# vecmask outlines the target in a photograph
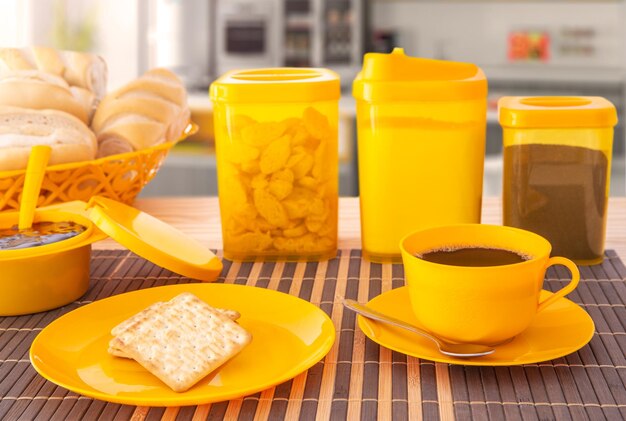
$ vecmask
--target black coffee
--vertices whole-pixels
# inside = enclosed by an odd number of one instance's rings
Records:
[[[581,147],[558,145],[528,144],[508,146],[504,149],[503,221],[505,225],[521,228],[540,234],[552,243],[552,253],[572,259],[590,260],[600,258],[603,252],[608,181],[608,159],[602,151]]]
[[[444,265],[474,267],[498,266],[519,263],[531,259],[529,257],[510,250],[493,248],[479,247],[445,247],[447,248],[436,249],[416,254],[417,257],[423,260]]]

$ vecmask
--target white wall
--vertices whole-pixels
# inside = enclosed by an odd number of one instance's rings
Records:
[[[79,0],[1,0],[0,5],[0,46],[7,47],[13,46],[20,47],[32,45],[55,46],[53,32],[57,7],[64,6],[68,25],[81,25],[93,14],[94,18],[93,46],[91,51],[103,56],[107,62],[109,70],[109,88],[115,88],[137,76],[139,72],[139,4],[141,0],[93,0],[89,1]]]
[[[102,55],[108,63],[109,71],[109,87],[113,89],[131,80],[139,75],[140,70],[139,57],[142,52],[139,43],[139,19],[139,0],[100,0],[100,4],[98,40],[95,51]]]
[[[4,47],[6,46],[21,45],[24,43],[25,31],[26,27],[22,24],[25,20],[25,3],[18,0],[3,0],[0,4],[0,46]]]
[[[591,27],[595,32],[593,39],[595,50],[594,56],[575,58],[554,56],[549,65],[565,65],[572,67],[626,68],[626,7],[622,1],[598,1],[576,2],[554,1],[534,1],[506,2],[484,1],[480,2],[458,1],[373,0],[371,16],[374,28],[397,30],[400,45],[404,46],[408,54],[419,56],[474,62],[485,67],[507,65],[507,36],[509,31],[517,29],[537,29],[550,31],[554,42],[558,43],[562,28]]]

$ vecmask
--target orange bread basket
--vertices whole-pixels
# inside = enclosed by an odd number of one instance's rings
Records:
[[[48,167],[42,185],[37,207],[77,200],[88,201],[92,197],[97,195],[112,199],[127,204],[131,204],[143,188],[155,175],[172,147],[181,141],[198,131],[198,126],[190,122],[178,140],[129,153],[114,155],[94,160],[56,165]],[[26,169],[0,172],[0,211],[11,210],[18,210],[24,184]]]

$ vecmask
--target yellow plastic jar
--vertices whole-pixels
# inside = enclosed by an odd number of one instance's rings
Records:
[[[316,260],[334,257],[337,249],[338,191],[338,102],[340,94],[339,78],[334,72],[324,69],[302,68],[277,68],[234,71],[225,74],[211,85],[210,95],[214,105],[214,119],[217,163],[218,189],[222,226],[224,257],[233,260],[251,261],[260,258],[267,260]]]
[[[136,254],[162,267],[190,278],[208,282],[216,280],[222,270],[222,262],[205,246],[170,226],[145,213],[119,202],[95,195],[88,204],[78,200],[35,209],[33,222],[74,222],[86,228],[82,233],[64,240],[43,245],[18,249],[0,249],[0,316],[12,316],[45,311],[68,304],[82,296],[89,289],[91,244],[109,236]],[[0,230],[14,229],[19,223],[19,212],[0,212]]]
[[[615,107],[606,99],[599,97],[504,97],[499,100],[499,120],[503,130],[503,224],[536,232],[551,242],[553,254],[569,258],[578,264],[587,265],[601,263],[603,259],[614,126],[618,123]]]
[[[363,255],[373,261],[400,261],[400,240],[409,233],[431,226],[459,223],[479,223],[481,217],[482,189],[485,143],[487,81],[482,70],[473,64],[408,57],[397,47],[391,54],[370,53],[365,55],[363,68],[353,83],[353,94],[357,101],[358,156],[361,216],[361,231]]]

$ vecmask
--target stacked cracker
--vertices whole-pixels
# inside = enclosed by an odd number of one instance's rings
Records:
[[[109,344],[109,353],[119,357],[132,358],[176,392],[184,392],[240,352],[251,340],[251,335],[234,321],[240,316],[236,311],[217,309],[210,306],[191,293],[183,293],[166,302],[158,302],[140,312],[113,328],[111,332],[114,337]]]

